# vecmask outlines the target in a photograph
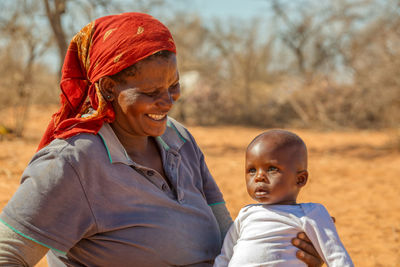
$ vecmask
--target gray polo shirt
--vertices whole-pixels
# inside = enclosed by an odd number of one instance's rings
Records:
[[[166,131],[162,136],[155,138],[160,148],[164,170],[171,182],[172,189],[155,170],[141,166],[132,161],[109,125],[105,124],[97,135],[87,134],[80,134],[65,140],[58,139],[36,153],[23,174],[21,184],[16,193],[0,214],[0,220],[16,232],[51,249],[48,255],[49,266],[184,266],[188,265],[201,266],[211,266],[211,262],[220,251],[221,242],[219,227],[209,206],[223,202],[223,198],[204,161],[204,157],[190,133],[177,122],[169,118]]]

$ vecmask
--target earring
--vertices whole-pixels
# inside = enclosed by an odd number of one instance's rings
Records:
[[[106,98],[109,100],[111,99],[111,96],[109,95],[108,94]]]

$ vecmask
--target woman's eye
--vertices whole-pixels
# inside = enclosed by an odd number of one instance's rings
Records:
[[[180,89],[180,83],[179,82],[173,85],[168,89],[173,92],[174,92]]]
[[[149,92],[143,93],[146,95],[152,97],[157,95],[158,93],[158,91],[151,91],[153,92]]]

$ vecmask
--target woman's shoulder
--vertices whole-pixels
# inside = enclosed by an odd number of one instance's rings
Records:
[[[33,158],[32,161],[45,157],[56,157],[57,159],[61,159],[71,161],[81,161],[90,156],[96,155],[96,156],[100,155],[106,151],[101,139],[98,135],[83,133],[73,136],[66,139],[56,139],[36,153]]]
[[[47,146],[43,149],[51,150],[55,150],[61,153],[66,150],[83,151],[87,151],[87,149],[95,149],[96,147],[100,147],[102,146],[102,142],[98,135],[86,133],[80,133],[78,134],[73,136],[66,139],[56,139],[54,140]]]
[[[101,139],[95,135],[91,134],[80,134],[66,139],[54,139],[51,143],[44,147],[35,154],[25,169],[21,179],[21,183],[29,178],[38,179],[41,181],[46,181],[56,186],[67,184],[71,182],[71,177],[74,176],[86,177],[94,172],[100,172],[101,168],[97,167],[93,168],[93,166],[103,166],[102,162],[107,160],[107,154],[104,145],[102,148]]]

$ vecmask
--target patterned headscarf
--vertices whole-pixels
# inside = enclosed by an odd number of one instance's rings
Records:
[[[160,22],[151,16],[143,13],[121,13],[123,14],[102,17],[90,23],[74,36],[67,51],[62,70],[62,76],[60,85],[62,93],[60,96],[62,105],[59,111],[54,114],[39,145],[38,150],[45,146],[56,138],[67,138],[80,133],[97,133],[105,122],[113,122],[115,115],[111,103],[105,101],[99,89],[97,81],[102,77],[115,74],[141,60],[159,51],[166,50],[176,53],[175,43],[168,29]],[[87,113],[89,109],[94,110],[90,115],[81,116]]]

